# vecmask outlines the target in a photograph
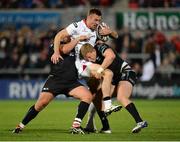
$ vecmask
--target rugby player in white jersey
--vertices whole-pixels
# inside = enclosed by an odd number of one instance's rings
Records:
[[[81,46],[86,43],[88,43],[92,45],[93,46],[95,45],[97,38],[96,27],[100,24],[102,17],[101,11],[97,9],[91,9],[88,13],[87,18],[80,21],[79,22],[75,22],[71,24],[66,28],[58,33],[57,34],[55,37],[54,44],[54,53],[51,58],[52,62],[56,64],[59,60],[59,59],[63,59],[60,52],[59,47],[61,47],[60,42],[60,40],[64,38],[65,37],[69,36],[72,38],[70,39],[75,39],[81,35],[87,36],[88,38],[87,40],[81,41],[80,42],[75,40],[74,41],[74,48],[73,46],[66,50],[72,51],[73,47],[75,50],[76,62],[75,60],[76,67],[78,71],[79,76],[87,76],[87,78],[89,74],[88,73],[87,68],[91,63],[84,60],[81,60],[79,56]],[[117,107],[120,107],[118,106],[113,106],[111,103],[110,97],[106,95],[104,96],[103,97],[105,107],[106,106],[104,111],[107,112],[117,110]],[[102,30],[102,34],[106,35],[113,34],[113,32],[108,28],[104,28],[104,30]],[[104,90],[103,95],[106,94],[108,94],[104,88]],[[97,74],[99,72],[98,70]]]

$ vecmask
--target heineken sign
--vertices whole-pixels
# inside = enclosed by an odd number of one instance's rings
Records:
[[[152,29],[163,30],[180,30],[180,12],[172,11],[173,12],[166,11],[162,12],[162,11],[160,12],[120,12],[116,13],[116,20],[117,28],[120,28],[127,27],[132,30],[137,30],[135,29],[142,30]]]

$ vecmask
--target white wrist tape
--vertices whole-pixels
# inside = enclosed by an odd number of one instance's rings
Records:
[[[99,72],[99,74],[103,72],[105,70],[101,67],[99,67],[97,71],[98,74]]]

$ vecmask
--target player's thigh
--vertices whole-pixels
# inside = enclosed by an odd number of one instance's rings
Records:
[[[93,95],[91,93],[86,87],[82,86],[79,86],[73,89],[69,92],[69,95],[73,97],[82,100],[80,101],[84,101],[90,103],[92,101]]]
[[[113,75],[113,72],[111,70],[107,69],[105,69],[104,73],[104,77],[106,77],[112,79]]]
[[[35,108],[36,110],[40,110],[49,104],[49,102],[50,102],[54,99],[54,95],[52,93],[48,92],[41,92],[37,101],[35,104]]]
[[[117,88],[117,99],[121,101],[128,99],[131,95],[132,94],[133,86],[129,81],[120,81]]]

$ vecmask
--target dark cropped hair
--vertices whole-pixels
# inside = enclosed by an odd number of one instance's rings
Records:
[[[100,10],[96,8],[93,8],[89,10],[88,15],[95,14],[99,16],[102,16],[102,14]]]

